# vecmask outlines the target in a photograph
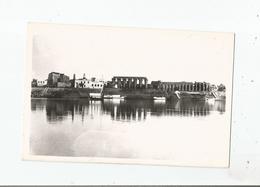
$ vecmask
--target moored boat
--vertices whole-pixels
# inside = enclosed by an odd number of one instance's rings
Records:
[[[165,101],[166,99],[166,97],[153,97],[153,100],[158,100]]]
[[[124,99],[125,97],[126,96],[116,95],[104,95],[103,98],[106,99]]]
[[[120,99],[121,96],[119,95],[112,95],[112,99]]]
[[[112,99],[112,95],[104,95],[103,98],[106,99]]]
[[[124,99],[126,97],[119,95],[112,95],[112,99]]]
[[[96,100],[102,99],[102,94],[100,93],[89,93],[90,99],[98,99]]]

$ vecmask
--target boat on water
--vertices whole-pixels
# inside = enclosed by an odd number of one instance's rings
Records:
[[[104,95],[103,98],[106,99],[125,99],[125,96],[117,95]]]
[[[106,99],[112,99],[112,95],[104,95],[103,98]]]
[[[125,99],[125,97],[120,95],[112,95],[112,99]]]
[[[125,96],[120,96],[120,99],[123,100],[125,99]]]
[[[164,101],[166,100],[166,97],[153,97],[153,100],[157,100]]]
[[[203,92],[199,92],[183,91],[175,91],[175,94],[177,98],[177,99],[181,100],[179,99],[186,99],[201,100],[206,100],[207,96],[207,93]]]
[[[94,100],[98,100],[102,99],[102,94],[100,93],[89,93],[90,99]]]

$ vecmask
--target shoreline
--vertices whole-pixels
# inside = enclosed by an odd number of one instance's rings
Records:
[[[214,97],[210,95],[210,92],[180,92],[180,99],[176,96],[175,92],[168,92],[156,89],[133,89],[125,90],[117,88],[104,88],[103,90],[99,89],[79,88],[61,88],[33,87],[31,90],[31,98],[36,99],[41,99],[39,98],[46,99],[69,99],[73,100],[82,99],[87,99],[91,100],[90,93],[101,93],[102,91],[102,95],[117,95],[124,96],[126,101],[127,100],[153,100],[153,97],[164,97],[168,100],[190,99],[199,100],[205,100],[207,96]],[[219,97],[214,99],[221,100],[225,100],[225,98],[224,93],[219,93]],[[101,98],[98,100],[102,100],[105,98]]]

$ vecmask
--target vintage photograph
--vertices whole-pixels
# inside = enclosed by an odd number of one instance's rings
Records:
[[[192,31],[168,29],[95,26],[30,23],[28,27],[27,48],[27,73],[25,91],[23,158],[27,160],[80,162],[135,164],[211,167],[229,167],[230,134],[231,130],[231,117],[234,33]]]

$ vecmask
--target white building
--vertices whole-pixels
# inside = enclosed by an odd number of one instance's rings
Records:
[[[44,81],[38,80],[37,81],[37,86],[40,87],[47,86],[47,80],[42,80]]]
[[[103,89],[104,85],[104,81],[98,80],[94,78],[88,79],[86,79],[83,75],[83,78],[79,79],[75,79],[75,83],[74,87],[77,88],[86,88],[99,89]]]

